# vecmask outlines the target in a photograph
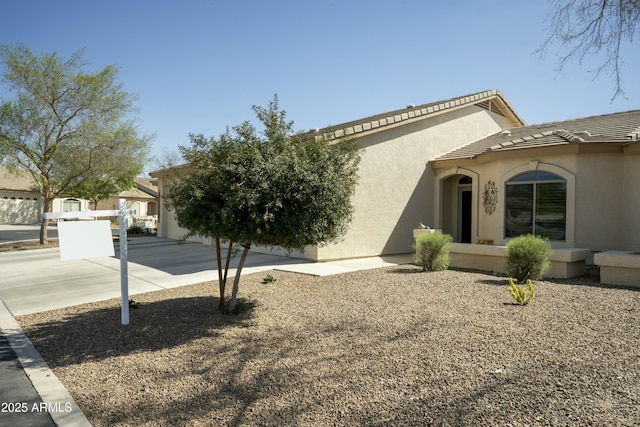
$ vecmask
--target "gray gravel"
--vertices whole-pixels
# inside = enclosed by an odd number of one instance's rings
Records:
[[[638,291],[600,287],[592,276],[568,281],[536,281],[537,296],[529,306],[514,306],[505,278],[482,273],[455,271],[424,273],[415,266],[399,266],[320,278],[277,271],[243,276],[240,290],[245,312],[234,317],[217,314],[216,282],[134,296],[142,307],[131,311],[131,325],[120,327],[119,300],[114,300],[21,317],[17,320],[94,426],[420,426],[640,426],[640,295]],[[268,273],[278,280],[270,284],[259,283]]]

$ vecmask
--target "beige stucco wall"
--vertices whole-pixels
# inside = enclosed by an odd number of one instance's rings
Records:
[[[624,158],[624,177],[623,184],[624,192],[620,206],[619,213],[621,220],[622,227],[620,231],[620,239],[623,243],[622,247],[618,249],[640,252],[640,225],[638,220],[640,213],[640,149],[636,148],[625,153]]]
[[[621,238],[625,228],[622,223],[621,207],[624,199],[623,195],[625,191],[623,187],[624,177],[624,157],[622,153],[611,153],[609,154],[586,154],[578,156],[576,175],[578,184],[576,190],[576,245],[598,251],[607,250],[615,248],[620,249],[623,244]]]
[[[158,237],[164,237],[177,240],[184,238],[188,231],[185,229],[179,227],[175,218],[175,217],[171,211],[167,210],[165,201],[162,196],[162,195],[167,193],[166,181],[161,174],[158,174],[158,191],[160,195],[158,199],[159,206],[158,223],[157,233]],[[202,237],[195,236],[188,239],[191,241],[201,242],[205,244],[211,244],[211,239]]]
[[[312,248],[307,251],[307,256],[319,260],[337,259],[412,252],[412,231],[420,222],[434,226],[433,199],[434,174],[427,162],[433,158],[460,146],[497,132],[508,125],[505,118],[475,106],[463,109],[449,112],[442,115],[359,138],[358,142],[364,149],[359,171],[360,181],[354,198],[355,214],[348,233],[342,242],[324,247]]]

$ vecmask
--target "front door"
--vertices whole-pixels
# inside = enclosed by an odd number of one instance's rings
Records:
[[[458,226],[460,242],[463,243],[471,243],[472,231],[472,190],[470,189],[460,188],[459,195],[459,216],[458,214],[459,221]]]

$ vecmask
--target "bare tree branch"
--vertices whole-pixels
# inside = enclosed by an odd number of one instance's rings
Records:
[[[549,15],[548,36],[536,51],[539,56],[543,56],[553,45],[558,44],[558,71],[562,71],[570,61],[576,61],[581,65],[586,58],[605,52],[604,59],[593,71],[596,79],[601,73],[607,73],[614,81],[614,92],[611,101],[620,96],[625,96],[622,74],[624,65],[623,56],[623,48],[627,42],[632,43],[634,37],[640,29],[637,25],[640,18],[640,0],[554,0]]]

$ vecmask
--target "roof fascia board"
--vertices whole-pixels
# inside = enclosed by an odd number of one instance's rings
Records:
[[[459,166],[481,165],[490,162],[524,157],[529,158],[534,157],[539,158],[544,156],[557,155],[588,154],[622,153],[622,143],[580,143],[578,144],[566,144],[550,145],[539,147],[518,148],[487,152],[472,158],[466,158],[435,160],[428,162],[435,169],[441,169]]]

